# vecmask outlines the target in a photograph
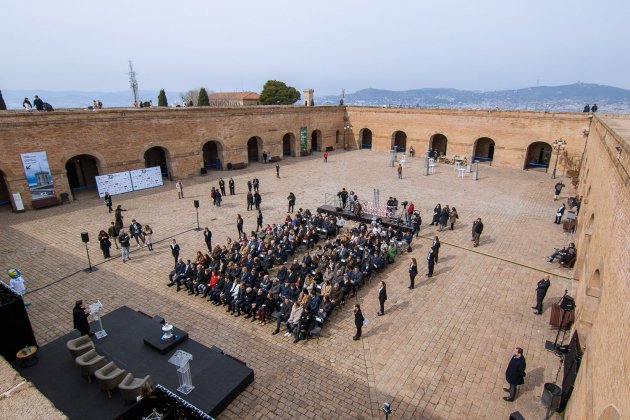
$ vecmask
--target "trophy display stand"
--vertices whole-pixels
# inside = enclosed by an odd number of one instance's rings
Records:
[[[107,336],[107,332],[103,329],[102,320],[99,312],[103,307],[102,303],[98,299],[97,301],[89,305],[90,314],[92,315],[94,320],[98,322],[99,330],[94,333],[98,340]]]
[[[193,356],[189,353],[185,352],[181,350],[177,350],[173,355],[168,361],[170,363],[176,366],[178,376],[179,384],[180,386],[176,389],[183,394],[189,394],[194,388],[191,377],[190,366],[189,361],[193,359]]]

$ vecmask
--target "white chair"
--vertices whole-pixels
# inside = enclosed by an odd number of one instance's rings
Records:
[[[456,161],[455,164],[455,170],[457,170],[461,169],[461,161]]]
[[[465,177],[466,169],[467,168],[461,168],[461,167],[457,170],[459,170],[458,177],[464,178]]]

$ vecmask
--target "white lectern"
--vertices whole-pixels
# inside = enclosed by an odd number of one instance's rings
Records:
[[[180,392],[184,394],[188,394],[195,388],[192,384],[190,368],[189,361],[193,359],[192,355],[188,353],[178,349],[168,361],[170,363],[177,367],[178,378],[180,386],[176,389]]]
[[[95,336],[99,339],[107,336],[107,332],[104,330],[99,312],[103,306],[99,299],[97,301],[89,305],[89,309],[90,313],[93,317],[94,320],[98,321],[99,330],[95,332]]]

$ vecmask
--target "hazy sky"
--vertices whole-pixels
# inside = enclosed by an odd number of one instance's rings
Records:
[[[557,85],[582,81],[630,88],[630,1],[536,0],[423,1],[321,0],[212,1],[113,0],[97,1],[26,1],[0,0],[0,89],[111,91],[128,90],[128,59],[133,60],[141,89],[185,90],[203,85],[213,90],[260,90],[267,79],[279,79],[301,90],[310,86],[320,95],[371,87],[398,90],[428,87],[448,87],[477,90],[511,89],[539,85]]]

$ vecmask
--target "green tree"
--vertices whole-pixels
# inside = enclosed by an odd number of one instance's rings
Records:
[[[7,107],[2,95],[1,90],[0,92],[0,110],[7,110]]]
[[[206,89],[202,87],[201,89],[200,87],[197,103],[198,106],[209,106],[209,98]]]
[[[260,103],[264,105],[291,105],[300,99],[300,93],[293,87],[288,86],[283,82],[274,80],[270,80],[265,83],[260,96]]]
[[[161,89],[158,96],[158,107],[167,107],[168,105],[167,98],[164,89]]]

